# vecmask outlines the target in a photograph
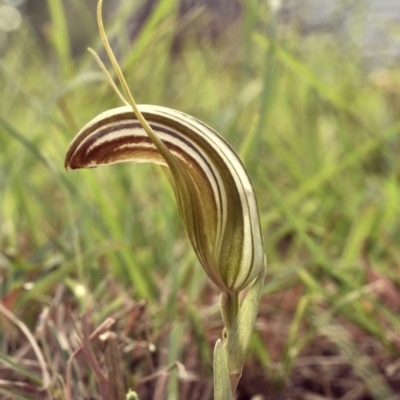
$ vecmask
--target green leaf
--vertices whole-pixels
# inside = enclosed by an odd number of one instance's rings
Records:
[[[0,357],[1,363],[8,366],[9,368],[15,372],[20,374],[25,377],[29,379],[33,382],[39,385],[43,385],[41,378],[32,373],[13,360],[13,359],[5,354],[0,352]]]
[[[64,76],[68,76],[71,66],[71,48],[65,12],[63,2],[60,0],[47,0],[47,4],[52,22],[50,31],[48,32],[55,51],[59,59],[60,64],[62,68]]]
[[[231,389],[229,373],[227,360],[227,356],[220,339],[215,343],[214,354],[214,400],[233,400]]]

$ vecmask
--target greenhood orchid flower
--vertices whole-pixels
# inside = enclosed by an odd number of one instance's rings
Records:
[[[232,148],[219,134],[202,122],[184,113],[160,106],[136,105],[117,61],[108,42],[102,20],[102,0],[99,0],[97,12],[100,33],[107,52],[123,89],[126,99],[119,91],[111,77],[97,55],[91,50],[111,85],[126,106],[104,112],[85,125],[71,143],[66,154],[65,165],[66,169],[88,168],[124,162],[151,162],[162,166],[173,188],[182,221],[193,248],[206,273],[221,291],[221,312],[225,327],[221,338],[217,341],[214,351],[214,400],[232,400],[240,377],[256,319],[263,286],[266,264],[256,198],[248,175],[238,156]],[[251,283],[243,302],[239,303],[239,292]]]
[[[82,129],[71,143],[66,155],[65,166],[72,169],[93,167],[124,162],[149,162],[162,165],[173,187],[182,220],[189,239],[200,262],[211,280],[225,293],[239,292],[257,277],[264,266],[264,256],[262,236],[256,200],[250,179],[241,161],[233,149],[219,134],[202,122],[186,114],[164,107],[139,104],[138,108],[159,140],[155,143],[142,126],[129,105],[104,112],[92,120]]]

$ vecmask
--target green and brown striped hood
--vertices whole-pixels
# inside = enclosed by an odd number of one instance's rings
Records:
[[[264,257],[263,243],[256,200],[250,179],[242,163],[234,150],[218,133],[200,121],[184,113],[160,106],[140,105],[138,107],[157,137],[149,137],[129,105],[104,112],[87,124],[78,134],[72,142],[67,152],[65,163],[66,168],[87,168],[124,162],[149,162],[162,165],[173,187],[179,209],[186,231],[197,256],[208,275],[223,292],[239,291],[249,284],[260,272],[263,267]]]

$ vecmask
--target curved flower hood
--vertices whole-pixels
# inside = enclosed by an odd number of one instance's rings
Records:
[[[184,113],[160,106],[138,105],[140,111],[163,144],[157,146],[145,131],[129,106],[119,107],[103,113],[92,120],[79,132],[70,145],[66,155],[65,166],[72,169],[93,167],[124,162],[149,162],[162,165],[173,187],[179,210],[186,231],[197,257],[210,278],[224,292],[239,291],[253,281],[263,268],[264,258],[263,243],[255,194],[247,172],[235,151],[218,133],[200,121]]]

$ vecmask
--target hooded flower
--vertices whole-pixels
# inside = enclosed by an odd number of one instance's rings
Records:
[[[264,257],[262,237],[256,200],[250,179],[241,161],[230,145],[215,131],[200,121],[184,113],[163,107],[147,105],[138,105],[139,109],[153,130],[155,137],[150,137],[129,106],[120,107],[103,113],[88,123],[73,140],[67,152],[65,163],[66,169],[86,168],[124,162],[149,162],[162,165],[173,188],[182,220],[189,239],[201,264],[212,281],[224,292],[237,292],[244,288],[257,277],[263,267]]]

